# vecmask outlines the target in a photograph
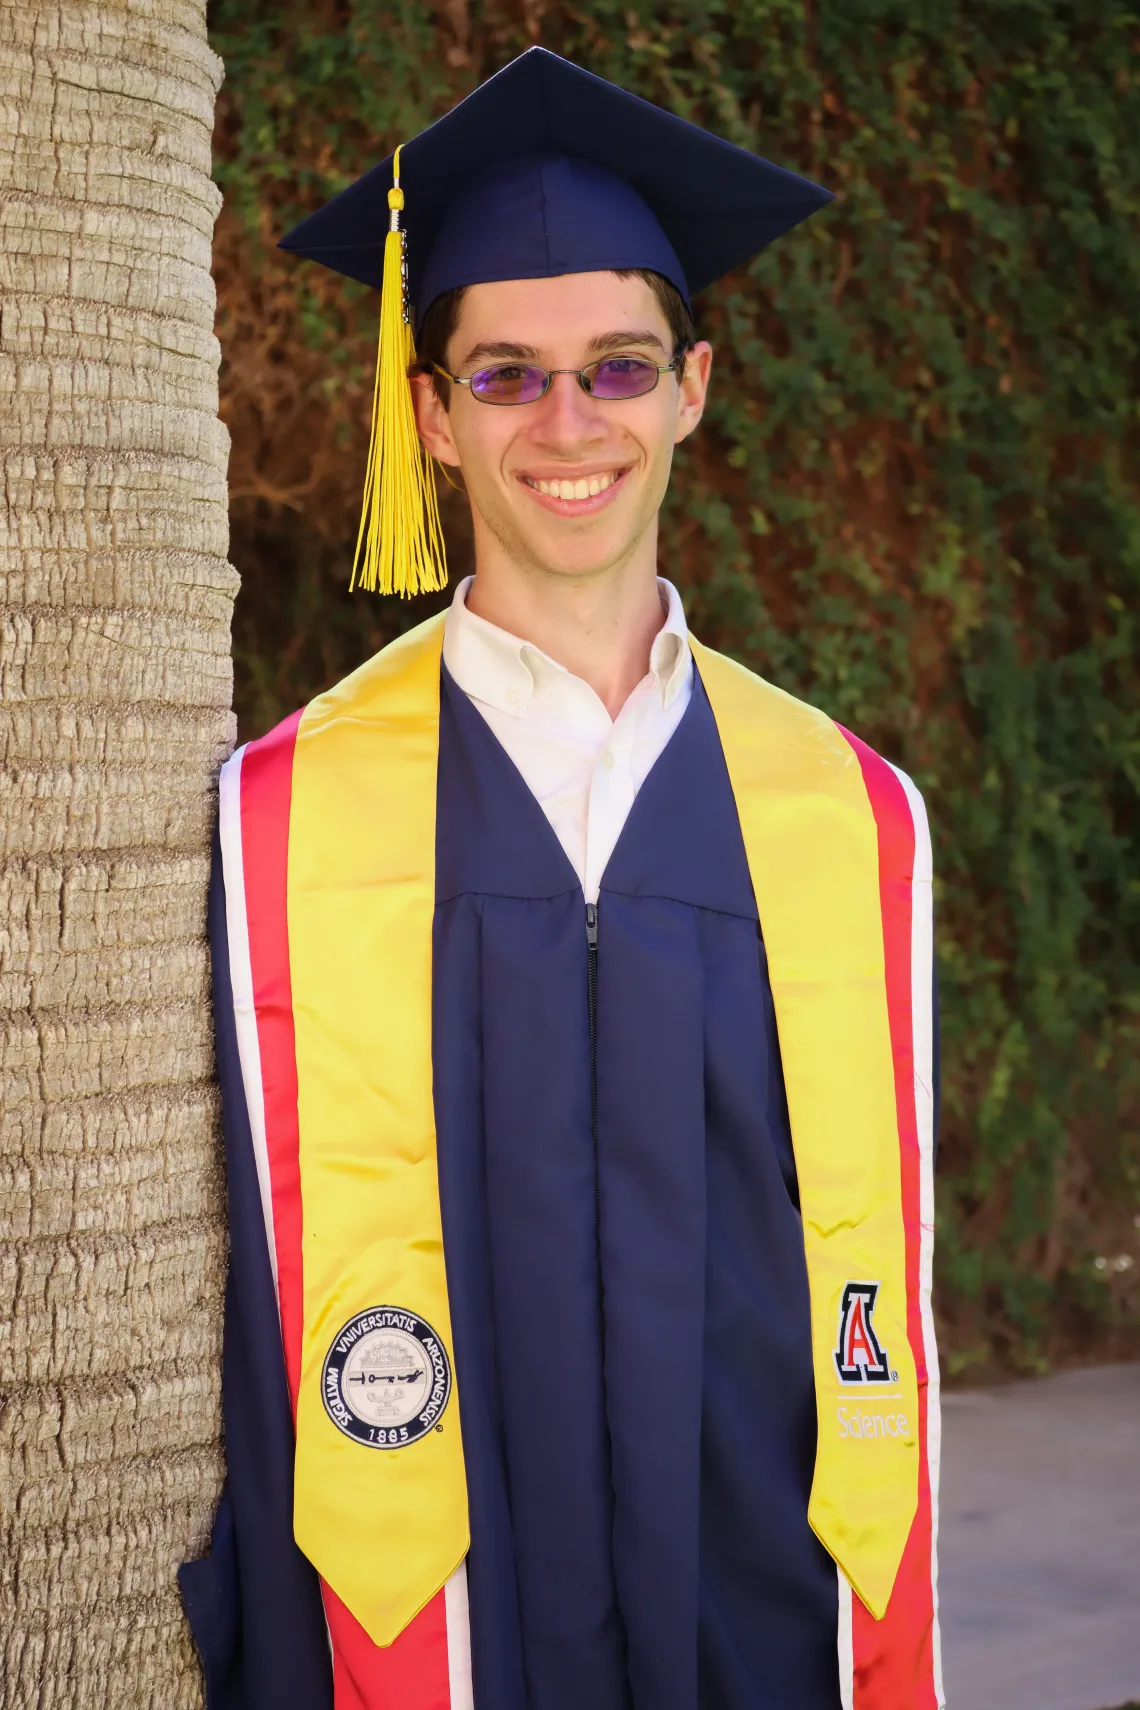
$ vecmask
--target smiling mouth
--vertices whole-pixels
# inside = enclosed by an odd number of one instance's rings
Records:
[[[600,496],[622,480],[627,471],[620,469],[595,474],[575,479],[556,479],[544,480],[523,475],[522,480],[526,486],[545,497],[566,502],[579,502]]]

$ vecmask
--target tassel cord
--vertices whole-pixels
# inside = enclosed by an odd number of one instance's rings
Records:
[[[446,586],[447,569],[437,493],[430,459],[418,437],[409,374],[416,358],[408,300],[405,235],[400,222],[405,198],[399,183],[399,148],[394,159],[394,186],[389,193],[390,227],[385,239],[378,347],[370,438],[361,519],[354,553],[351,586],[409,597]]]

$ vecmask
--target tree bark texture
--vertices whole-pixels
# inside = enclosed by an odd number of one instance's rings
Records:
[[[199,1705],[202,1687],[174,1581],[177,1563],[204,1550],[220,1480],[219,1360],[225,1226],[203,923],[216,769],[232,742],[229,624],[237,577],[227,563],[226,434],[219,422],[210,244],[220,197],[210,181],[211,119],[222,67],[206,45],[204,0],[1,0],[0,34],[0,1104],[0,1705],[6,1710]]]

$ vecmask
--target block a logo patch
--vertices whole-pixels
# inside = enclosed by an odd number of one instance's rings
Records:
[[[446,1408],[452,1384],[450,1363],[442,1341],[427,1322],[414,1313],[395,1307],[377,1307],[355,1315],[336,1335],[322,1368],[322,1397],[326,1411],[337,1429],[362,1444],[383,1449],[406,1447],[424,1436],[435,1426]]]
[[[880,1345],[873,1322],[875,1305],[880,1287],[878,1282],[849,1281],[844,1287],[840,1307],[838,1341],[834,1356],[840,1382],[844,1384],[889,1383],[897,1381],[897,1374],[891,1370],[887,1351]]]

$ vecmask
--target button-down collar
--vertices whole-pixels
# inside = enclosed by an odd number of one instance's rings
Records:
[[[470,697],[506,714],[522,717],[551,675],[571,678],[571,672],[540,649],[480,617],[469,609],[466,596],[474,578],[466,577],[457,587],[445,622],[444,659],[454,680]],[[680,597],[671,582],[657,578],[665,615],[664,623],[652,642],[648,673],[665,709],[669,708],[691,677],[691,658],[687,625]]]

